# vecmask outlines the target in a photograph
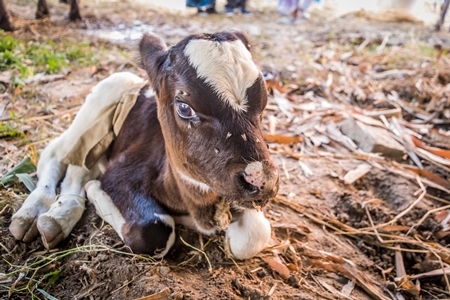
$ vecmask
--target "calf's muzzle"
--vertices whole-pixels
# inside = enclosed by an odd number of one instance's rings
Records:
[[[235,176],[236,183],[243,197],[235,203],[244,207],[251,208],[256,206],[261,207],[265,205],[269,199],[273,197],[277,194],[279,186],[279,177],[277,168],[276,168],[271,160],[263,160],[250,163],[246,165],[244,171],[238,172]]]

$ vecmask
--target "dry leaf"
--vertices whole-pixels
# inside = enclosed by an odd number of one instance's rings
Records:
[[[339,298],[349,299],[353,299],[348,296],[342,293],[332,286],[327,283],[323,278],[317,277],[316,278],[317,282],[321,283],[319,284],[321,285],[332,294],[335,295],[339,296]]]
[[[433,236],[437,239],[439,240],[444,238],[449,235],[450,235],[450,231],[438,231],[434,233]]]
[[[446,224],[449,220],[450,216],[450,212],[447,210],[443,211],[441,211],[435,215],[435,220],[440,223],[445,222]],[[441,225],[443,225],[442,223]]]
[[[434,162],[445,165],[446,166],[450,166],[450,160],[434,154],[424,149],[420,148],[416,148],[416,152],[424,158],[425,158]]]
[[[436,155],[447,159],[450,160],[450,150],[446,150],[434,147],[429,146],[425,144],[421,141],[415,137],[411,135],[412,140],[415,146],[426,150]]]
[[[427,179],[436,184],[438,184],[447,189],[450,189],[450,182],[439,176],[440,175],[435,174],[423,169],[418,169],[413,167],[407,166],[405,166],[406,169],[418,175]]]
[[[279,224],[275,223],[271,225],[273,229],[284,229],[289,230],[293,232],[295,232],[301,235],[305,236],[311,233],[310,229],[308,227],[300,225],[294,224],[284,224],[286,223]]]
[[[399,231],[408,231],[410,228],[410,226],[394,225],[388,225],[378,228],[382,231],[388,232]]]
[[[433,234],[437,239],[441,239],[445,237],[450,234],[450,213],[447,209],[436,214],[435,219],[441,226],[442,228],[443,229],[437,232]]]
[[[290,273],[289,268],[285,265],[275,260],[274,258],[266,257],[267,258],[262,258],[265,263],[274,271],[279,274],[279,275],[285,279],[291,278],[290,277]]]
[[[410,295],[414,297],[417,297],[420,293],[420,287],[416,286],[412,281],[406,272],[404,264],[402,252],[400,250],[396,250],[395,253],[395,264],[397,280],[399,281],[398,284],[399,287]],[[399,248],[398,245],[397,248]]]
[[[303,138],[299,136],[288,136],[284,135],[274,134],[263,133],[263,137],[267,143],[273,143],[286,144],[297,143],[302,142]]]
[[[447,267],[443,269],[439,269],[424,273],[418,274],[417,274],[410,276],[411,280],[421,279],[429,277],[441,276],[444,274],[450,274],[450,267]]]
[[[139,298],[134,299],[136,300],[166,300],[170,299],[170,295],[171,293],[169,288],[166,288],[161,291],[157,293],[147,296],[146,296]]]

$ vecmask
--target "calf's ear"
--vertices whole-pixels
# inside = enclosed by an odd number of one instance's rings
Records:
[[[164,63],[166,59],[167,53],[167,46],[165,42],[160,38],[153,34],[144,34],[139,46],[140,50],[141,60],[142,67],[148,72],[149,78],[152,83],[155,82],[156,76],[160,68]]]
[[[242,41],[242,42],[245,46],[247,49],[247,50],[251,51],[251,46],[249,41],[246,35],[242,32],[238,30],[234,29],[233,29],[229,32],[232,34]]]

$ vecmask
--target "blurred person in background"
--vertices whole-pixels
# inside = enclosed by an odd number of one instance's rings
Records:
[[[216,1],[214,0],[187,0],[186,2],[186,6],[189,7],[193,7],[197,8],[198,12],[197,11],[198,15],[202,16],[206,16],[209,14],[216,14],[217,12],[215,8]]]
[[[278,0],[277,10],[281,14],[286,16],[276,21],[280,24],[298,24],[300,19],[300,18],[309,19],[310,15],[308,11],[309,7],[313,0]]]
[[[251,12],[246,9],[246,5],[247,1],[245,0],[228,0],[225,6],[225,14],[228,16],[232,16],[234,15],[234,11],[235,9],[239,9],[242,14],[247,16],[251,15]]]

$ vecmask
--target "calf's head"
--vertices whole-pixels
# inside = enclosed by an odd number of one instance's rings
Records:
[[[269,198],[275,196],[278,190],[278,172],[271,159],[261,131],[261,116],[267,102],[267,90],[262,76],[252,60],[247,40],[243,34],[238,32],[221,32],[214,34],[205,34],[189,36],[170,48],[159,38],[153,35],[144,35],[140,45],[143,66],[146,70],[156,94],[158,105],[158,116],[165,140],[168,157],[173,174],[195,189],[202,193],[212,192],[226,199],[236,208],[245,207],[263,206]]]

